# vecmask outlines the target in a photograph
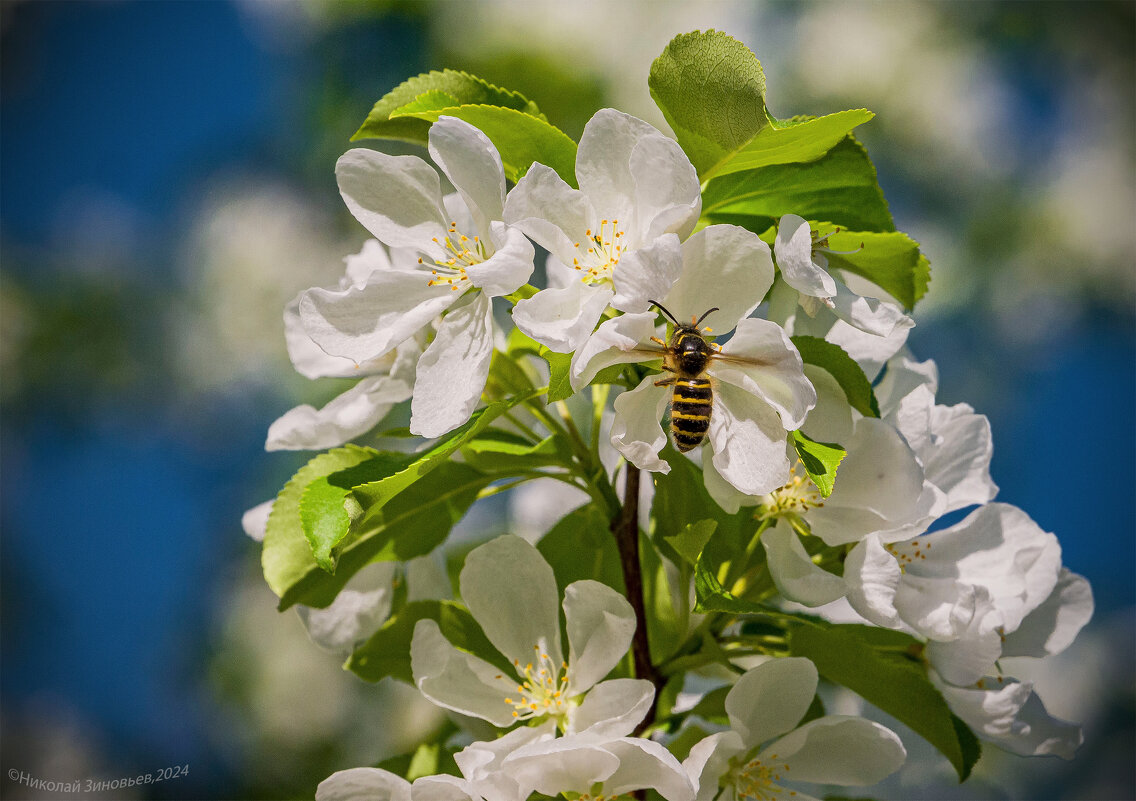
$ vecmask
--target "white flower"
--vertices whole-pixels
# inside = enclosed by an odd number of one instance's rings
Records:
[[[476,406],[485,383],[494,341],[490,298],[507,294],[523,285],[533,270],[533,247],[521,232],[501,222],[505,199],[505,179],[499,155],[487,137],[477,129],[457,119],[442,117],[430,128],[429,153],[458,191],[443,198],[438,172],[416,156],[390,156],[371,150],[353,149],[339,159],[336,169],[341,194],[352,213],[377,239],[393,249],[409,249],[421,255],[411,269],[398,265],[370,273],[365,283],[337,291],[312,289],[302,295],[298,313],[305,331],[324,352],[361,364],[385,355],[443,314],[433,341],[417,361],[410,430],[426,437],[438,436],[466,421]]]
[[[786,430],[799,427],[816,401],[816,393],[802,371],[802,359],[783,329],[769,321],[747,317],[761,301],[772,280],[772,264],[768,247],[749,231],[730,225],[713,225],[693,235],[688,240],[656,248],[652,256],[659,275],[669,276],[661,302],[677,320],[694,319],[715,308],[708,320],[716,333],[735,333],[716,358],[711,358],[705,374],[716,380],[708,436],[714,455],[702,461],[707,488],[725,508],[737,510],[736,494],[761,495],[782,485],[790,472],[785,450]],[[642,470],[669,472],[669,465],[657,455],[667,440],[660,421],[672,389],[655,385],[657,374],[616,398],[611,440],[615,448]],[[611,365],[659,359],[659,348],[650,341],[657,336],[654,312],[628,313],[604,322],[573,356],[571,383],[577,389],[587,384],[600,370]]]
[[[784,781],[863,786],[877,783],[900,767],[907,753],[896,734],[878,723],[852,716],[826,716],[796,727],[812,703],[819,678],[815,666],[808,659],[792,657],[773,659],[756,666],[739,678],[724,702],[732,730],[711,735],[695,745],[683,765],[698,787],[697,801],[711,801],[720,796],[720,801],[732,801],[736,798],[779,799],[792,797],[796,801],[809,801],[813,797],[783,787]]]
[[[1080,726],[1051,717],[1030,683],[1003,676],[983,676],[968,686],[956,686],[932,671],[932,677],[954,713],[964,720],[979,736],[1011,752],[1025,756],[1054,755],[1070,760],[1083,740]],[[1017,628],[1001,637],[1001,657],[1045,657],[1057,654],[1068,647],[1093,614],[1094,605],[1090,584],[1082,577],[1062,567],[1057,582],[1049,596],[1026,615]]]
[[[515,225],[548,251],[557,262],[550,270],[560,274],[567,270],[575,276],[516,304],[512,315],[519,329],[557,352],[572,352],[590,334],[609,304],[622,311],[645,312],[649,298],[664,295],[666,276],[656,276],[648,254],[664,240],[683,240],[692,232],[701,210],[700,188],[696,172],[678,144],[641,120],[610,108],[598,111],[585,127],[577,152],[576,175],[580,190],[571,189],[553,170],[535,163],[507,198],[504,220]]]
[[[554,726],[550,720],[547,726],[521,727],[491,742],[476,742],[455,754],[454,759],[463,776],[439,775],[421,776],[412,783],[386,770],[374,768],[356,768],[338,772],[321,782],[316,793],[316,801],[466,801],[523,801],[532,791],[523,788],[502,766],[503,760],[516,749],[527,744],[551,738]]]
[[[932,512],[936,517],[968,506],[986,504],[996,496],[998,490],[989,473],[993,447],[989,420],[965,403],[949,406],[935,404],[938,377],[934,361],[916,362],[904,348],[888,361],[886,370],[876,389],[882,417],[902,433],[922,464],[926,478],[943,496]],[[909,535],[920,533],[912,530]]]
[[[816,317],[821,307],[825,307],[839,319],[864,332],[881,337],[888,337],[898,328],[911,328],[915,323],[896,306],[890,303],[858,295],[828,271],[826,257],[828,236],[818,238],[804,219],[794,214],[787,214],[782,217],[778,225],[774,249],[777,265],[785,282],[798,293],[798,302],[809,317]]]
[[[513,751],[502,763],[502,768],[524,788],[548,796],[564,793],[576,793],[594,798],[611,798],[650,788],[669,801],[693,801],[695,788],[679,761],[663,745],[646,739],[627,736],[613,736],[613,731],[601,734],[588,730],[560,738],[537,741]],[[621,728],[628,735],[637,721],[628,721]],[[595,690],[584,703],[590,703]]]
[[[268,430],[266,450],[319,450],[337,446],[365,433],[375,426],[395,404],[412,397],[415,365],[421,353],[422,343],[419,337],[411,337],[383,355],[358,363],[348,358],[329,355],[314,342],[303,328],[299,312],[300,303],[305,293],[300,293],[286,308],[284,313],[285,335],[289,355],[297,371],[308,378],[332,377],[361,379],[357,384],[318,410],[308,404],[295,407],[273,423]],[[366,242],[361,252],[345,259],[347,268],[338,290],[363,287],[372,273],[395,269],[391,258],[380,243],[373,239]],[[408,270],[415,259],[407,251],[395,251],[393,262]]]
[[[1055,536],[1041,529],[1022,511],[1006,504],[992,503],[978,509],[952,527],[901,542],[883,543],[877,535],[870,535],[853,548],[845,561],[844,574],[852,607],[875,624],[892,628],[908,627],[929,640],[926,653],[933,667],[950,683],[967,686],[992,671],[1002,651],[1002,639],[1017,630],[1026,616],[1042,605],[1057,585],[1061,566],[1061,550]]]
[[[645,680],[617,679],[596,685],[627,653],[634,633],[636,619],[629,603],[612,588],[592,580],[577,581],[566,588],[563,604],[569,648],[567,660],[562,655],[556,584],[552,569],[534,547],[518,537],[505,534],[469,553],[460,577],[462,599],[492,644],[513,663],[515,675],[508,675],[492,665],[449,644],[433,620],[418,621],[410,650],[415,683],[423,694],[437,705],[505,727],[519,721],[549,717],[567,732],[640,720],[654,698],[653,686]],[[581,696],[589,690],[601,700],[589,705]]]

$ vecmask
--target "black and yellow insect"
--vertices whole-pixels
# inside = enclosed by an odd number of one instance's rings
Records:
[[[674,445],[682,453],[699,446],[709,429],[713,403],[713,388],[710,379],[704,375],[712,357],[720,350],[708,340],[700,326],[704,319],[719,308],[713,307],[689,323],[681,323],[657,301],[649,301],[674,323],[675,328],[668,342],[652,336],[652,340],[663,346],[663,370],[673,374],[655,382],[655,386],[673,386],[670,408],[670,426]]]

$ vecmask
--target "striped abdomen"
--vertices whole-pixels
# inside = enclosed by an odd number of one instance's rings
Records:
[[[698,445],[704,438],[709,427],[712,407],[713,394],[710,381],[706,378],[679,378],[674,381],[670,415],[672,434],[675,446],[681,452],[689,451]]]

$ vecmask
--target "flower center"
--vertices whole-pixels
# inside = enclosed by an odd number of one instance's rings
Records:
[[[740,797],[755,799],[762,801],[782,797],[779,786],[774,783],[782,780],[782,773],[790,771],[788,764],[777,759],[777,754],[768,756],[768,761],[754,759],[735,773],[733,777],[737,793]],[[797,796],[796,791],[789,791],[789,796]]]
[[[902,573],[906,573],[907,567],[911,564],[926,559],[926,555],[932,546],[931,542],[925,538],[917,538],[904,542],[884,544],[884,548],[897,559]]]
[[[618,220],[603,219],[597,231],[586,230],[586,241],[574,243],[579,255],[573,258],[573,268],[584,273],[581,280],[585,283],[593,284],[611,280],[615,266],[619,261],[623,252],[622,239],[626,232],[620,229]]]
[[[547,714],[558,716],[568,713],[566,693],[568,683],[567,662],[562,662],[558,667],[546,652],[538,645],[534,645],[535,661],[522,666],[519,660],[513,660],[522,683],[517,685],[518,697],[505,697],[505,703],[513,707],[512,717],[522,720]]]
[[[763,518],[783,517],[803,514],[810,508],[824,506],[823,497],[815,485],[805,472],[799,460],[794,466],[792,476],[786,484],[766,495],[759,506],[758,513]]]
[[[477,235],[471,239],[458,231],[456,221],[451,223],[446,235],[440,240],[435,236],[432,241],[444,249],[446,256],[441,260],[434,260],[435,267],[431,269],[432,279],[428,282],[428,286],[449,285],[451,290],[456,291],[461,283],[469,280],[466,270],[469,266],[483,262],[486,258],[484,244]],[[419,258],[417,263],[425,265],[424,259]]]

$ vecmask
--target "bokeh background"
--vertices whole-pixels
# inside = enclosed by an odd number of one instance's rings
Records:
[[[160,798],[301,798],[332,771],[402,753],[438,718],[402,686],[366,686],[309,643],[295,614],[280,615],[259,574],[258,549],[240,530],[241,512],[273,494],[304,458],[261,451],[268,423],[297,402],[322,403],[342,390],[334,381],[306,382],[291,371],[282,339],[281,309],[300,288],[333,283],[364,237],[337,196],[332,165],[375,100],[406,77],[432,68],[459,67],[526,94],[573,136],[596,109],[611,104],[663,126],[645,86],[649,64],[675,33],[714,27],[743,40],[764,62],[770,111],[780,117],[866,106],[879,115],[861,130],[900,228],[921,241],[933,264],[933,282],[910,341],[918,356],[939,362],[942,403],[969,402],[992,419],[1000,499],[1021,506],[1062,540],[1066,565],[1092,579],[1097,615],[1069,652],[1033,671],[1052,714],[1085,723],[1086,743],[1075,761],[1017,759],[989,748],[972,781],[959,787],[935,761],[891,785],[898,798],[1133,798],[1133,788],[1136,375],[1135,5],[1131,2],[966,3],[496,2],[245,2],[4,2],[0,7],[0,607],[2,618],[0,796],[49,797],[10,782],[12,769],[47,780],[112,779],[188,764],[188,776],[120,794]]]

